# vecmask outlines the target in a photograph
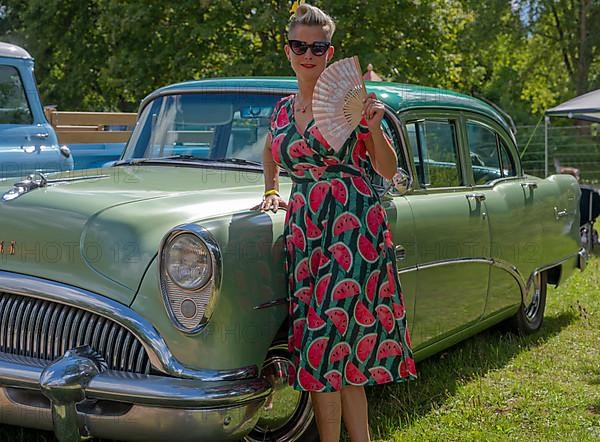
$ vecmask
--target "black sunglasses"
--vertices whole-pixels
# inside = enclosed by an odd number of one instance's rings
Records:
[[[307,44],[306,42],[298,40],[288,40],[288,43],[293,53],[297,55],[304,55],[309,47],[313,55],[318,56],[322,56],[328,49],[331,45],[331,42],[321,41],[314,42],[313,44]]]

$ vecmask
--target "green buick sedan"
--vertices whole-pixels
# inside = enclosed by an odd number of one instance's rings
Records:
[[[262,153],[273,107],[280,97],[296,92],[297,84],[294,78],[240,78],[205,80],[172,85],[155,91],[141,102],[138,121],[122,157],[110,167],[0,180],[0,423],[55,431],[60,440],[79,440],[88,436],[135,441],[314,440],[317,434],[308,393],[292,390],[288,383],[287,303],[283,232],[285,211],[263,212],[254,209],[263,195]],[[421,360],[502,321],[524,335],[542,327],[547,284],[561,285],[576,268],[585,269],[586,253],[579,245],[579,186],[571,175],[553,175],[544,179],[523,173],[514,136],[501,111],[477,99],[448,91],[400,84],[367,82],[367,88],[387,105],[383,126],[398,154],[397,174],[391,182],[368,170],[390,220],[415,358]],[[287,199],[293,181],[281,170],[280,192]]]

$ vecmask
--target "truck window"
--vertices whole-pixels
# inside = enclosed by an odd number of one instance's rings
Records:
[[[25,93],[21,79],[17,69],[11,66],[0,66],[0,124],[32,124],[33,120],[32,115]]]

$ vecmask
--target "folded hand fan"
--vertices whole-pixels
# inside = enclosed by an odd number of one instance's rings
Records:
[[[312,107],[316,125],[321,133],[332,148],[337,152],[357,126],[362,118],[361,113],[364,105],[363,101],[367,95],[357,56],[349,58],[345,58],[333,63],[324,70],[317,81],[313,94]]]

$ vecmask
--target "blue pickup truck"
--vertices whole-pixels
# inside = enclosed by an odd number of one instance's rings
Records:
[[[34,60],[26,50],[15,45],[0,42],[0,179],[21,177],[37,171],[43,173],[97,167],[119,158],[124,148],[124,143],[79,144],[60,145],[56,132],[47,119],[42,106],[36,84],[34,73]]]

